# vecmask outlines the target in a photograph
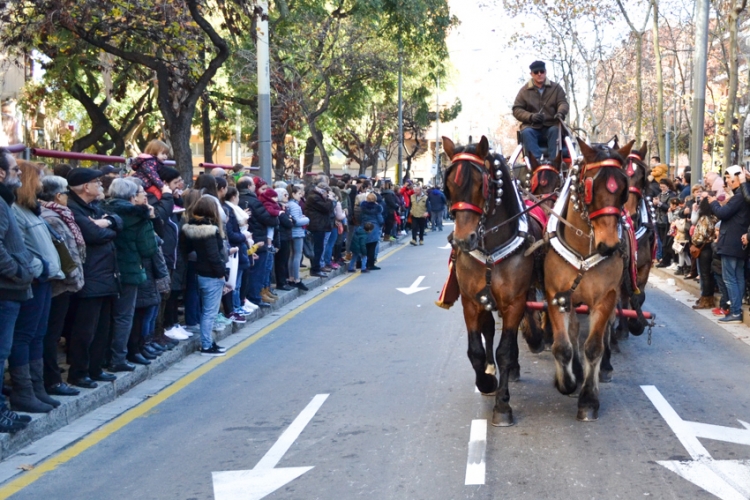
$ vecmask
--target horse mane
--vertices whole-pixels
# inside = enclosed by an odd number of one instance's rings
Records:
[[[470,198],[471,192],[473,186],[472,177],[469,170],[467,170],[463,172],[462,178],[469,180],[454,184],[456,184],[455,195],[460,198]],[[463,153],[476,154],[476,144],[470,144],[465,146],[457,146],[454,150],[454,154]],[[447,187],[447,177],[443,185]],[[446,169],[446,175],[448,172]]]
[[[592,163],[597,162],[603,161],[609,159],[615,159],[621,162],[623,165],[625,162],[624,158],[619,154],[618,150],[610,148],[605,144],[593,144],[589,147],[594,150],[596,154],[594,159]]]
[[[515,216],[523,208],[518,206],[516,199],[517,195],[517,186],[511,169],[507,161],[504,156],[498,153],[492,152],[487,157],[490,162],[491,176],[494,176],[494,172],[499,168],[502,172],[503,186],[502,188],[504,192],[502,198],[502,204],[505,209],[508,216]],[[495,197],[495,192],[490,193],[491,198]],[[495,160],[499,161],[499,165],[495,166]]]

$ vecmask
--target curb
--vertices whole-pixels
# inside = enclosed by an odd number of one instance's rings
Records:
[[[148,365],[137,365],[134,372],[117,372],[117,380],[111,383],[99,382],[99,386],[94,389],[76,388],[81,391],[77,397],[56,397],[62,404],[47,414],[28,414],[33,418],[26,428],[14,434],[0,434],[0,461],[4,460],[28,445],[72,423],[77,419],[118,398],[139,384],[156,376],[200,349],[199,335],[195,335],[181,342],[171,351],[167,351]],[[240,325],[229,325],[222,331],[214,333],[217,341],[224,339],[233,333],[237,332],[261,318],[274,313],[300,296],[303,292],[296,288],[290,291],[279,291],[277,301],[268,308],[258,309],[247,317],[248,323]],[[335,277],[346,274],[346,265],[329,273],[327,278],[314,277],[302,280],[309,289],[318,288]],[[405,237],[401,236],[394,242],[381,242],[381,249],[398,246]]]
[[[663,268],[652,267],[651,273],[665,280],[669,279],[674,280],[675,286],[690,293],[696,297],[700,297],[700,285],[698,281],[685,279],[681,276],[674,275],[672,271],[668,271]],[[743,304],[743,325],[750,327],[750,307]]]

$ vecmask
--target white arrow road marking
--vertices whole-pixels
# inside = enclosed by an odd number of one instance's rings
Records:
[[[450,244],[446,244],[446,245],[442,247],[437,247],[440,249],[450,249],[452,248]]]
[[[410,295],[423,290],[430,288],[431,287],[418,287],[426,276],[419,276],[411,286],[407,288],[395,288],[399,291],[407,295]]]
[[[274,468],[318,411],[329,395],[325,394],[317,394],[284,432],[252,470],[212,472],[214,495],[216,500],[259,500],[312,469],[313,467]]]
[[[472,421],[470,432],[470,438],[468,448],[468,455],[465,480],[465,485],[485,485],[485,473],[486,467],[485,460],[487,427],[487,419],[477,419]]]
[[[724,500],[745,499],[750,498],[750,460],[714,460],[697,438],[703,438],[738,444],[750,445],[750,424],[739,421],[745,428],[741,429],[683,420],[661,394],[655,386],[640,386],[690,455],[693,460],[681,461],[658,461],[659,464],[714,495]]]

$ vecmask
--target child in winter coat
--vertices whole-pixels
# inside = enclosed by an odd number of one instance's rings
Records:
[[[162,193],[161,191],[164,185],[158,174],[158,169],[163,166],[163,162],[167,159],[170,151],[169,146],[160,140],[152,140],[146,147],[143,154],[139,155],[131,166],[135,173],[135,176],[143,181],[144,189],[147,193],[151,193],[160,200]]]
[[[348,272],[355,272],[355,263],[359,258],[361,261],[361,272],[364,273],[370,272],[367,268],[367,245],[368,235],[374,230],[374,225],[370,222],[366,222],[364,225],[358,226],[354,233],[351,244],[351,249],[352,257],[349,263]]]
[[[273,217],[278,217],[283,210],[281,206],[278,202],[278,195],[275,190],[269,188],[262,191],[258,197],[268,212]],[[267,229],[267,238],[269,242],[269,246],[273,242],[275,227],[270,225]]]

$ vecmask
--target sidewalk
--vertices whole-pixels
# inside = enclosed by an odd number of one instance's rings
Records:
[[[659,277],[665,280],[673,280],[675,286],[692,294],[697,298],[700,297],[700,283],[696,280],[686,279],[682,276],[676,276],[673,271],[663,268],[652,267],[651,274]],[[744,326],[750,327],[750,306],[742,305]],[[716,293],[716,305],[719,301],[718,296]],[[673,282],[667,281],[671,284]]]
[[[200,349],[199,334],[181,342],[171,351],[166,352],[146,366],[138,365],[135,371],[117,373],[117,380],[111,383],[100,383],[96,389],[79,388],[80,395],[73,397],[56,397],[62,404],[48,414],[30,414],[32,419],[27,428],[14,434],[0,434],[0,461],[4,460],[21,449],[103,406],[121,397],[140,384],[153,378]],[[305,293],[297,289],[285,292],[278,290],[279,299],[270,308],[258,309],[247,317],[247,323],[243,325],[230,325],[220,332],[216,332],[216,340],[219,341],[247,327],[252,327],[255,322],[266,316],[274,314],[280,309]],[[306,286],[311,290],[320,287],[337,276],[346,274],[346,265],[331,272],[327,278],[309,277],[309,268],[305,268],[301,276]],[[406,237],[402,236],[394,242],[381,242],[381,253],[392,246],[399,246]]]

